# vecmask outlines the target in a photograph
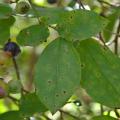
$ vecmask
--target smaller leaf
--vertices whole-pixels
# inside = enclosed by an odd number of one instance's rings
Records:
[[[23,45],[37,45],[41,42],[42,42],[46,41],[48,36],[49,36],[49,31],[47,27],[45,25],[41,24],[39,25],[33,25],[29,27],[22,30],[17,37],[18,42]]]
[[[10,28],[13,24],[15,22],[15,18],[14,17],[10,17],[7,19],[0,19],[0,44],[4,44],[10,37]]]
[[[107,24],[107,20],[95,13],[91,11],[83,10],[73,10],[75,11],[70,11],[67,13],[65,13],[63,14],[61,22],[59,23],[58,24],[56,28],[61,36],[64,38],[66,38],[68,40],[83,40],[91,37],[95,35],[101,31]]]
[[[92,118],[92,120],[116,120],[118,119],[108,116],[99,116]]]
[[[0,120],[23,120],[23,119],[20,115],[19,111],[11,111],[4,113],[0,115]]]
[[[108,16],[108,18],[109,22],[105,28],[105,30],[103,32],[103,36],[106,42],[108,42],[111,38],[113,34],[112,34],[108,31],[113,31],[118,18],[119,18],[118,11],[116,11],[116,12]]]
[[[12,8],[7,4],[0,3],[0,19],[1,19],[7,18],[12,15]]]
[[[35,93],[30,93],[32,94],[29,94],[22,96],[20,103],[20,112],[24,115],[29,116],[34,114],[35,113],[40,112],[38,113],[45,112],[47,110],[45,106],[42,104],[38,98]]]
[[[41,7],[37,8],[38,14],[40,16],[41,18],[41,16],[46,18],[49,24],[53,24],[60,23],[63,17],[64,17],[63,14],[67,12],[68,12],[68,11],[62,8],[39,8]],[[35,17],[36,17],[36,16],[35,15]]]

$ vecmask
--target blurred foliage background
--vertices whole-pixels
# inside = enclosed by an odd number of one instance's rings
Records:
[[[42,114],[35,114],[34,117],[29,118],[29,120],[76,120],[74,119],[81,120],[90,120],[91,117],[103,114],[104,115],[109,115],[115,118],[116,118],[120,117],[120,111],[118,110],[117,112],[110,108],[103,106],[98,103],[93,102],[84,89],[81,89],[82,93],[76,92],[68,102],[62,109],[64,111],[58,111],[53,117],[52,115],[49,111],[41,115]],[[95,12],[108,19],[110,21],[109,22],[105,29],[101,34],[102,38],[103,38],[105,43],[112,51],[118,53],[116,54],[120,55],[120,44],[119,42],[117,50],[115,50],[115,42],[116,33],[120,38],[119,33],[119,29],[117,32],[117,26],[119,23],[118,16],[118,12],[120,12],[120,0],[81,0],[82,4],[87,10],[91,10]],[[8,111],[15,110],[19,110],[18,104],[17,102],[20,98],[20,84],[16,77],[16,73],[11,59],[9,59],[7,55],[6,57],[1,49],[0,52],[0,76],[1,82],[0,86],[1,86],[6,90],[10,91],[10,93],[9,97],[5,97],[0,99],[0,114],[1,114]],[[34,91],[34,85],[32,81],[32,79],[33,75],[29,76],[31,72],[32,66],[30,65],[32,61],[30,60],[33,55],[33,48],[29,46],[21,46],[21,50],[22,50],[21,54],[17,57],[17,63],[20,69],[19,70],[21,74],[21,78],[23,86],[26,91]],[[31,14],[32,10],[29,11],[28,14],[19,15],[19,10],[17,11],[15,10],[17,2],[20,2],[17,0],[0,0],[1,3],[8,3],[17,13],[18,11],[18,15],[14,16],[16,20],[14,24],[10,29],[10,34],[12,41],[16,41],[16,37],[20,31],[21,30],[37,23],[38,22],[36,18],[29,17],[25,17]],[[38,8],[49,7],[64,7],[69,10],[77,9],[81,8],[82,10],[82,6],[78,6],[80,5],[79,0],[52,0],[56,2],[52,3],[47,2],[50,0],[32,0],[31,3]],[[57,38],[58,34],[56,31],[51,28],[49,28],[50,30],[50,34],[48,38],[47,43],[45,41],[44,43],[37,46],[37,54],[40,54],[49,42],[50,42],[54,39]],[[0,48],[2,48],[4,44],[3,42],[0,42]],[[102,118],[105,120],[110,120],[110,119],[106,117],[106,119]],[[6,84],[2,82],[3,78],[6,83]],[[9,84],[9,88],[7,88],[7,84]],[[31,79],[31,80],[30,82],[27,78]],[[100,120],[96,118],[95,118],[94,120]],[[99,95],[99,90],[98,93]]]

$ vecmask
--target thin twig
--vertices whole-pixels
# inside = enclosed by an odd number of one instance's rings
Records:
[[[119,32],[120,30],[118,29],[116,33],[114,33],[106,29],[103,31],[106,31],[114,35],[115,35],[115,39],[113,39],[113,40],[106,43],[107,46],[109,46],[113,43],[114,43],[117,37],[117,40],[120,36]],[[119,29],[119,26],[118,27]]]
[[[17,106],[19,102],[19,100],[9,95],[7,97],[13,101]]]
[[[109,33],[117,36],[120,37],[120,34],[109,31],[111,30],[105,29],[103,30],[108,32],[109,32]]]
[[[120,118],[120,114],[118,112],[116,108],[115,107],[114,111],[117,117]]]
[[[118,38],[120,38],[116,35],[114,39],[115,44],[114,49],[115,47],[115,54],[118,54]],[[119,24],[118,22],[117,32],[115,33],[119,34],[120,32],[120,17],[119,19]]]
[[[86,10],[85,9],[85,8],[81,1],[82,0],[77,0],[77,1],[79,4],[79,10],[82,6],[82,9]]]
[[[100,31],[99,36],[99,38],[104,45],[105,46],[106,45],[103,37]]]
[[[20,75],[17,63],[16,62],[15,57],[12,57],[13,63],[16,71],[17,79],[20,80]]]
[[[99,2],[103,4],[110,5],[108,6],[114,7],[118,7],[115,5],[111,4],[108,2],[101,0],[96,0]]]
[[[103,106],[104,105],[100,104],[101,115],[103,115],[104,111]]]
[[[9,95],[7,96],[14,101],[19,102],[19,100]]]
[[[41,24],[41,22],[39,18],[39,14],[35,7],[33,6],[31,0],[28,0],[31,6],[31,7],[36,15],[37,19],[39,24]]]
[[[19,69],[15,59],[15,57],[12,57],[13,62],[15,69],[17,77],[17,78],[19,81],[21,80],[20,75]],[[23,86],[22,88],[21,86],[21,93],[22,95],[25,91],[25,93],[30,93],[28,91],[24,90]],[[20,81],[21,84],[22,87],[22,83]]]
[[[107,115],[110,116],[111,110],[108,110],[108,111]]]
[[[41,21],[39,17],[39,13],[38,12],[34,6],[33,4],[32,6],[31,0],[28,0],[33,10],[36,15],[36,17],[38,21],[39,24],[41,24]],[[56,28],[50,25],[49,26],[49,27],[55,30],[56,30]]]
[[[63,112],[60,111],[60,120],[64,120],[63,116]]]

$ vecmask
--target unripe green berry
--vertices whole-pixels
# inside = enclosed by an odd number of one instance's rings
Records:
[[[30,7],[29,3],[25,1],[21,1],[16,4],[16,8],[15,8],[17,13],[20,14],[25,14],[29,11]]]

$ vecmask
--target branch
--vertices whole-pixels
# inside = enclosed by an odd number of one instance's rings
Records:
[[[63,112],[60,112],[60,120],[64,120],[63,116]]]
[[[19,102],[19,100],[9,95],[7,97],[13,101],[17,106]]]
[[[104,45],[105,46],[106,45],[102,35],[100,31],[99,36],[99,38]]]
[[[31,7],[36,15],[37,19],[39,24],[41,24],[41,22],[39,18],[39,14],[35,7],[33,5],[31,1],[32,0],[28,0],[31,6]]]
[[[16,72],[17,78],[19,81],[21,80],[19,70],[18,66],[14,57],[12,57],[13,62],[14,66]],[[30,93],[28,91],[24,90],[24,89],[21,82],[20,81],[21,85],[21,93],[22,95],[25,91],[25,93]]]
[[[19,71],[18,66],[14,57],[12,57],[13,63],[16,71],[17,79],[20,80],[20,75]]]
[[[105,4],[112,7],[118,7],[115,5],[111,4],[108,2],[101,0],[96,0],[100,3]]]
[[[101,115],[103,115],[104,111],[103,105],[101,103],[100,105]]]
[[[79,10],[82,6],[82,9],[86,10],[85,9],[85,8],[81,1],[82,0],[77,0],[77,1],[79,4]]]
[[[103,30],[108,32],[109,32],[109,33],[117,36],[120,37],[120,34],[109,31],[111,30],[105,29]]]
[[[117,117],[120,118],[120,114],[119,113],[117,110],[117,108],[115,108],[114,111]]]

